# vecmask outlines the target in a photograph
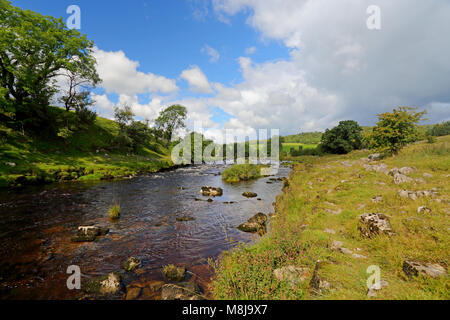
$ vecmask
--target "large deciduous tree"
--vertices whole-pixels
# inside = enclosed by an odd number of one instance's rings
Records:
[[[172,105],[161,112],[159,116],[155,122],[156,126],[164,132],[164,136],[167,142],[167,146],[170,145],[174,132],[178,129],[185,127],[185,121],[187,117],[187,111],[186,107],[179,105]]]
[[[50,99],[57,90],[55,80],[58,75],[74,73],[83,78],[89,78],[94,84],[99,80],[95,67],[95,59],[92,54],[94,44],[76,30],[68,30],[63,20],[47,16],[43,16],[37,13],[12,6],[9,1],[0,0],[0,92],[6,105],[13,106],[17,122],[35,116],[39,118],[45,117]]]
[[[352,120],[346,121],[341,121],[338,126],[330,130],[326,130],[322,137],[321,144],[321,148],[326,152],[338,154],[345,154],[357,149],[360,149],[362,145],[362,134],[361,136],[362,129],[357,122]]]

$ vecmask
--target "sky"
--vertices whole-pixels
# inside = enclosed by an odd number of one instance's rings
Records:
[[[182,104],[188,108],[188,128],[201,121],[207,137],[220,139],[225,129],[234,129],[244,134],[250,134],[259,129],[279,129],[281,134],[285,135],[331,128],[343,120],[356,120],[362,125],[374,125],[378,114],[391,111],[397,106],[409,106],[428,110],[427,123],[435,123],[450,119],[450,1],[446,0],[202,0],[131,0],[124,1],[89,0],[13,0],[12,5],[68,20],[70,15],[66,11],[70,5],[78,5],[81,11],[81,32],[96,43],[94,53],[97,60],[97,70],[103,82],[94,92],[95,108],[99,115],[112,118],[114,106],[129,104],[139,119],[155,120],[160,110],[173,104]],[[377,29],[369,28],[367,22],[375,16],[367,9],[374,4],[379,10]]]

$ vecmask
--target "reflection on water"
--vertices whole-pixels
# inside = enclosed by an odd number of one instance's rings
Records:
[[[127,281],[141,282],[162,280],[160,267],[170,263],[185,265],[194,275],[204,290],[212,271],[206,266],[206,258],[215,258],[224,250],[230,249],[238,243],[251,241],[256,236],[240,232],[236,227],[258,212],[269,213],[273,211],[272,203],[281,191],[281,182],[267,183],[269,178],[235,184],[223,184],[220,174],[224,167],[207,165],[183,168],[173,171],[121,181],[88,183],[74,183],[26,189],[18,193],[0,195],[0,299],[75,299],[80,293],[66,289],[66,270],[69,265],[79,265],[84,279],[118,270],[129,256],[139,257],[142,261],[142,267],[135,276]],[[98,225],[110,227],[110,233],[96,242],[77,244],[69,240],[79,225]],[[223,187],[224,195],[210,202],[198,192],[202,186]],[[114,223],[107,218],[109,206],[117,202],[121,204],[121,219]],[[244,191],[257,192],[260,199],[248,199],[241,196]],[[192,216],[196,221],[178,222],[176,217]],[[281,167],[277,177],[286,177],[289,172],[288,168]]]

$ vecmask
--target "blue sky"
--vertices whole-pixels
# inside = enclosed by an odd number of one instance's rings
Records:
[[[102,116],[111,117],[114,105],[127,103],[139,118],[153,120],[161,109],[175,103],[184,104],[188,109],[190,125],[199,120],[208,128],[211,137],[219,135],[224,128],[239,130],[246,134],[261,128],[277,128],[284,135],[330,128],[343,120],[356,120],[362,125],[373,125],[379,113],[390,111],[397,106],[410,106],[428,110],[429,123],[450,120],[450,61],[444,53],[450,51],[450,0],[339,0],[130,0],[126,1],[84,0],[12,0],[13,5],[67,20],[66,8],[70,5],[78,5],[81,9],[81,31],[95,42],[99,74],[103,80],[102,86],[95,91],[96,109]],[[368,18],[367,8],[373,4],[380,8],[380,29],[370,30],[365,23]]]

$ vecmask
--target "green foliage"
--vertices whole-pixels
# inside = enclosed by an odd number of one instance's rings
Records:
[[[178,129],[186,127],[184,122],[187,117],[187,110],[184,106],[178,105],[172,105],[161,112],[159,116],[155,121],[156,127],[160,129],[164,133],[163,135],[166,141],[167,145],[170,145],[174,132]]]
[[[97,80],[98,76],[95,67],[95,59],[92,54],[94,44],[76,30],[68,30],[63,20],[41,15],[37,13],[12,6],[9,1],[0,0],[0,62],[0,85],[2,96],[1,100],[6,100],[6,105],[14,108],[15,119],[20,129],[27,128],[37,130],[48,129],[48,131],[55,130],[53,124],[55,120],[47,107],[50,99],[57,90],[55,82],[55,77],[65,71],[72,72],[76,74],[89,74]]]
[[[235,182],[246,181],[262,177],[261,172],[262,165],[248,164],[238,164],[224,170],[222,174],[222,180],[226,182]]]
[[[450,121],[446,121],[441,124],[437,124],[431,128],[428,132],[429,135],[437,137],[441,136],[450,135]]]
[[[354,150],[360,149],[362,145],[362,134],[361,136],[362,129],[356,121],[348,120],[350,121],[341,121],[338,126],[330,130],[326,130],[321,140],[321,147],[323,151],[335,154],[346,154]]]
[[[403,107],[399,107],[398,109],[394,109],[392,113],[385,113],[378,115],[379,120],[377,124],[369,138],[369,147],[373,149],[377,149],[383,152],[387,152],[393,154],[397,154],[405,145],[418,140],[418,132],[417,127],[419,122],[427,112],[425,111],[416,113],[415,108]]]
[[[432,136],[433,135],[429,135],[425,138],[427,138],[427,142],[430,144],[432,144],[436,142],[437,141],[436,137]]]

